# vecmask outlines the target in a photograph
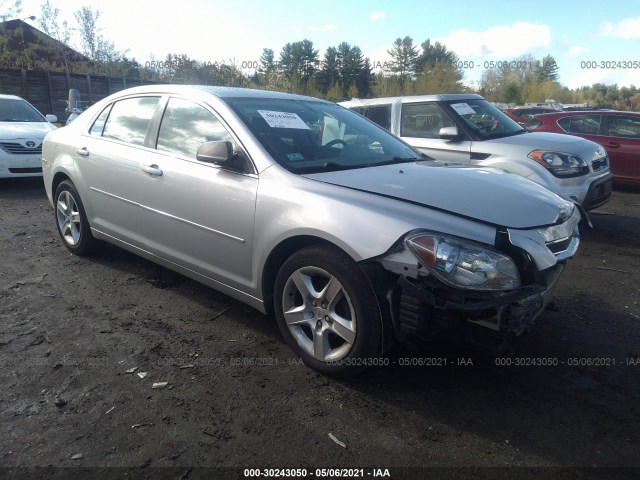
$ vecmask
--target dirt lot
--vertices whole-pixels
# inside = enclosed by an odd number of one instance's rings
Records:
[[[424,472],[399,467],[468,467],[469,478],[487,478],[494,471],[506,478],[553,472],[565,478],[614,478],[609,468],[577,470],[586,467],[636,467],[614,473],[625,478],[639,478],[640,467],[640,189],[617,189],[610,203],[592,216],[596,231],[584,234],[578,257],[571,262],[561,282],[557,300],[561,311],[545,313],[513,359],[558,365],[497,365],[499,359],[464,346],[417,344],[390,355],[390,366],[374,368],[348,381],[324,378],[297,362],[281,338],[275,321],[221,294],[112,246],[87,259],[70,255],[59,240],[40,179],[0,181],[0,467],[31,466],[78,467],[146,467],[145,472],[170,472],[176,478],[195,478],[199,471],[190,467],[309,468],[364,468],[364,477],[375,468],[389,469],[392,478],[404,478],[412,473],[427,478]],[[413,363],[425,357],[446,359],[446,367],[400,366],[407,356]],[[153,382],[169,382],[165,388],[152,389]],[[330,438],[329,433],[345,444],[345,449]],[[157,470],[153,467],[180,467],[175,470]],[[510,467],[505,472],[483,467]],[[565,470],[544,470],[536,467],[560,467]]]

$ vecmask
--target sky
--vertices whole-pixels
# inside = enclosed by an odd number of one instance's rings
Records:
[[[484,67],[493,62],[511,61],[523,55],[530,55],[539,60],[550,53],[556,60],[561,83],[571,88],[597,83],[640,86],[640,2],[633,0],[528,1],[458,0],[454,2],[426,0],[293,0],[236,0],[232,1],[200,0],[115,0],[96,2],[88,0],[53,1],[60,10],[60,16],[73,24],[73,12],[84,5],[100,8],[101,33],[121,50],[128,50],[127,56],[141,63],[163,60],[168,53],[186,53],[190,58],[203,62],[234,63],[246,73],[251,73],[264,48],[273,49],[277,57],[284,44],[305,39],[311,40],[322,57],[326,48],[344,42],[359,46],[378,72],[385,69],[390,59],[387,52],[396,38],[410,36],[418,46],[427,39],[441,42],[456,53],[464,64],[465,82],[476,87]],[[43,0],[23,0],[22,16],[39,15]],[[38,19],[26,22],[37,27]]]

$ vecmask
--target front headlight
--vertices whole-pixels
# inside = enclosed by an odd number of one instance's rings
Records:
[[[520,287],[520,278],[517,268],[511,258],[499,252],[482,245],[439,234],[425,233],[421,233],[408,237],[404,242],[424,267],[441,281],[453,287],[476,290],[512,290]]]
[[[579,156],[574,154],[559,152],[539,150],[534,150],[527,156],[531,159],[534,160],[549,170],[554,176],[562,178],[574,177],[584,175],[589,173],[589,168],[586,162]]]

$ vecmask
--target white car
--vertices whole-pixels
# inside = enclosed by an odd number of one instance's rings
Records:
[[[0,95],[0,178],[15,177],[42,176],[41,156],[43,139],[48,132],[57,128],[52,124],[58,120],[54,115],[44,116],[28,102],[20,97],[12,95]]]
[[[601,145],[584,139],[562,134],[529,132],[479,95],[471,94],[442,94],[437,95],[409,96],[346,101],[339,104],[368,118],[427,155],[437,160],[488,167],[495,167],[520,175],[544,186],[556,193],[579,204],[586,210],[595,209],[608,201],[611,195],[613,178],[606,151]]]

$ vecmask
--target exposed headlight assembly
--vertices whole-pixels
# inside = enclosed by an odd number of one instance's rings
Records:
[[[527,156],[531,159],[537,162],[549,170],[555,176],[561,178],[566,178],[584,175],[589,173],[589,168],[586,162],[578,155],[560,152],[538,150],[534,150]]]
[[[517,268],[511,258],[499,252],[482,245],[439,234],[423,232],[406,238],[405,243],[423,266],[437,278],[446,284],[453,287],[476,290],[512,290],[520,287],[520,278]]]

